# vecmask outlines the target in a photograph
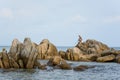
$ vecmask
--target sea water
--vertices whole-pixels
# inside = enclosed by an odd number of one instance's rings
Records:
[[[21,70],[9,71],[5,71],[2,69],[0,69],[0,80],[120,80],[120,64],[114,63],[105,63],[89,62],[80,62],[66,61],[71,64],[71,66],[84,65],[97,66],[94,68],[88,69],[84,71],[76,71],[78,72],[71,70],[58,70],[60,69],[56,70],[50,71],[35,69],[29,70],[23,70],[19,69]],[[64,51],[68,49],[66,48],[72,48],[70,47],[58,47],[58,50],[64,50]],[[5,46],[1,46],[3,47],[0,47],[0,50],[2,50],[2,48],[6,48],[8,51],[10,47]],[[45,60],[41,60],[41,63],[46,63],[47,61]],[[118,47],[116,48],[114,48],[119,50],[120,48]]]

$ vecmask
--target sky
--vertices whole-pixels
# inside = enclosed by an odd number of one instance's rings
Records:
[[[44,39],[49,39],[50,42],[57,46],[74,46],[77,44],[78,36],[80,34],[85,42],[88,39],[94,39],[102,42],[106,44],[111,47],[120,47],[120,36],[119,38],[120,30],[120,0],[0,0],[0,45],[2,46],[11,45],[12,40],[16,38],[23,42],[24,38],[26,37],[30,37],[32,41],[37,43],[38,44]]]

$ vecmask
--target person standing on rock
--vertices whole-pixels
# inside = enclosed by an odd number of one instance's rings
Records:
[[[79,34],[78,43],[82,43],[82,38]]]

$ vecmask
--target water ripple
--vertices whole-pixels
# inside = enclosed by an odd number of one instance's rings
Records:
[[[61,70],[57,69],[53,71],[49,71],[36,69],[34,70],[35,69],[31,70],[19,70],[7,72],[7,71],[0,70],[0,80],[120,80],[120,64],[114,63],[104,63],[88,62],[73,62],[67,61],[70,63],[71,63],[72,66],[83,65],[97,66],[94,68],[92,68],[85,71],[79,71],[81,72],[76,71],[78,72],[71,70]]]

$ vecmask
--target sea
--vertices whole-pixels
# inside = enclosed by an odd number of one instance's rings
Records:
[[[116,63],[108,62],[110,63],[106,63],[90,62],[79,62],[71,61],[67,61],[72,67],[80,65],[96,66],[95,67],[95,68],[88,69],[84,71],[76,71],[78,72],[71,70],[60,70],[58,69],[50,71],[44,70],[34,69],[28,70],[30,69],[21,69],[13,71],[6,70],[2,69],[0,69],[0,80],[120,80],[120,64]],[[68,46],[66,47],[60,46],[56,48],[58,48],[58,50],[61,50],[65,51],[69,48],[73,48]],[[0,46],[0,50],[2,51],[2,48],[6,48],[7,51],[9,51],[10,47],[8,46]],[[47,63],[47,60],[40,60],[41,63]],[[120,50],[120,47],[112,47],[118,50]]]

